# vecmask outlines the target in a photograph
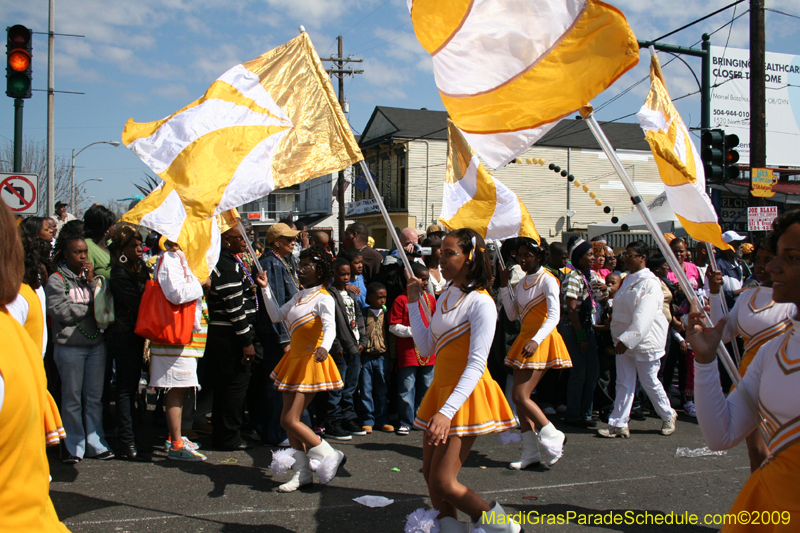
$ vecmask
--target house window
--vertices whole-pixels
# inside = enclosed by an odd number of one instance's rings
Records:
[[[267,217],[273,219],[277,219],[277,208],[276,204],[277,200],[277,196],[273,194],[267,195]]]

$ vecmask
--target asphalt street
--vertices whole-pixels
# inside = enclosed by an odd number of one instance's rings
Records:
[[[431,508],[422,474],[421,432],[414,431],[407,438],[379,432],[347,442],[332,442],[349,457],[345,469],[326,487],[317,483],[292,494],[276,493],[276,487],[290,478],[290,473],[275,477],[268,470],[272,449],[262,446],[243,452],[207,452],[207,463],[185,463],[166,459],[165,453],[155,449],[151,463],[85,460],[74,467],[61,464],[51,449],[51,495],[59,516],[72,532],[214,532],[237,533],[264,532],[402,532],[406,515],[419,507]],[[519,443],[502,445],[496,435],[479,437],[460,475],[460,481],[480,493],[486,501],[498,500],[508,512],[524,512],[531,522],[523,528],[527,532],[564,531],[679,532],[696,533],[716,531],[720,526],[703,525],[704,514],[726,513],[750,473],[744,444],[722,456],[675,458],[677,447],[702,448],[704,443],[696,421],[681,414],[676,433],[669,437],[659,435],[660,420],[632,421],[630,440],[609,440],[596,437],[593,431],[569,428],[556,419],[556,425],[569,435],[563,459],[551,468],[541,467],[520,472],[508,469],[506,464],[519,458]],[[670,515],[697,514],[699,525],[653,525],[656,516]],[[610,510],[631,523],[591,525],[578,523],[581,516],[601,514],[608,515]],[[363,495],[383,496],[395,501],[384,508],[368,508],[352,500]],[[143,428],[147,442],[163,444],[165,430],[152,427],[147,418]],[[544,516],[571,520],[563,525],[536,524]]]

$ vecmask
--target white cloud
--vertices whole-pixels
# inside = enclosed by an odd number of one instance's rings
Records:
[[[188,101],[191,97],[191,93],[185,84],[169,84],[168,85],[160,86],[152,90],[151,93],[157,96],[168,99],[179,100],[184,100]]]

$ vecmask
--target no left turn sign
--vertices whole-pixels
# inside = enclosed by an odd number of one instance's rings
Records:
[[[20,215],[29,214],[36,214],[38,211],[38,175],[34,174],[16,174],[0,173],[0,196],[13,212]]]

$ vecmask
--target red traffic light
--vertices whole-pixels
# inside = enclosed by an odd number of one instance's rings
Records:
[[[30,55],[27,51],[20,49],[12,51],[8,56],[8,64],[11,69],[17,72],[24,72],[30,67],[31,59]]]
[[[30,30],[24,26],[20,25],[15,25],[8,29],[7,39],[9,43],[13,44],[15,48],[20,47],[25,47],[31,40],[32,35]]]

